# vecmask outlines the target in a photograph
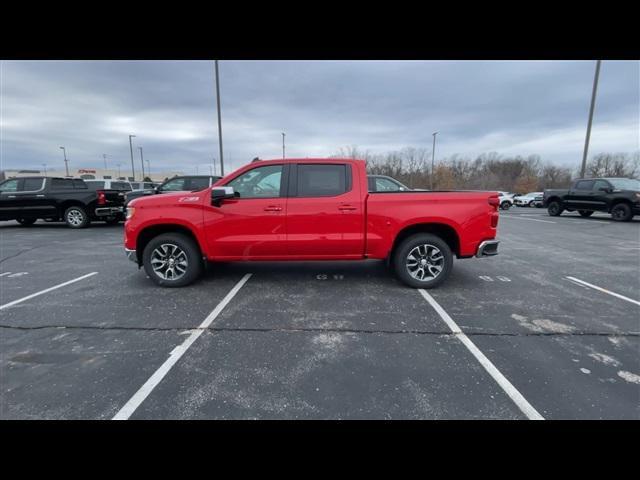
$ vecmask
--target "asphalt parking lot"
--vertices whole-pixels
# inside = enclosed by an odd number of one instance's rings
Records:
[[[214,266],[196,285],[181,289],[159,289],[123,255],[122,227],[96,223],[85,230],[71,230],[60,224],[40,222],[27,229],[14,222],[0,222],[0,418],[13,419],[269,419],[532,419],[528,406],[544,419],[640,419],[640,217],[629,223],[614,223],[608,215],[548,217],[543,209],[515,208],[501,214],[499,229],[500,256],[456,261],[453,274],[444,285],[425,294],[401,285],[381,262],[323,263],[239,263]]]

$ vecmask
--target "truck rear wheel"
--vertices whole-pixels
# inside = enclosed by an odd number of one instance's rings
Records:
[[[153,238],[146,246],[143,253],[143,266],[148,276],[158,285],[164,287],[181,287],[192,283],[201,275],[203,268],[202,255],[198,247],[192,239],[182,234],[176,233],[166,233]]]
[[[86,212],[82,207],[76,206],[71,206],[65,210],[64,216],[64,220],[67,225],[71,228],[83,228],[89,225],[90,221],[88,216]]]
[[[554,201],[550,202],[547,209],[550,216],[560,216],[563,210],[562,205],[557,201]]]
[[[620,203],[615,205],[611,211],[612,218],[616,221],[624,221],[622,222],[630,221],[633,217],[633,213],[631,208],[628,204],[624,203]]]
[[[500,204],[500,208],[503,210],[509,210],[510,206],[511,208],[511,203],[507,201],[504,201]]]
[[[393,266],[397,276],[402,282],[411,287],[428,289],[436,287],[446,280],[453,267],[453,254],[447,243],[438,236],[431,234],[415,234],[402,241],[393,254]]]
[[[35,223],[37,219],[33,218],[19,218],[15,220],[21,225],[24,226],[30,226],[34,224]]]

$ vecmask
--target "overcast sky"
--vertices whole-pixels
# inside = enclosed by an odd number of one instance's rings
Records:
[[[287,157],[328,156],[352,145],[372,153],[383,153],[409,146],[431,148],[432,132],[439,131],[436,160],[455,154],[474,156],[491,151],[507,155],[540,155],[544,161],[577,167],[582,155],[595,62],[565,61],[220,61],[220,74],[224,152],[227,173],[258,156],[263,159],[281,157],[281,132],[286,132]],[[3,168],[63,168],[63,155],[58,146],[65,145],[72,168],[103,166],[103,152],[110,167],[121,162],[123,173],[130,165],[128,135],[133,133],[136,170],[140,163],[136,146],[142,146],[153,171],[173,169],[193,174],[198,163],[201,174],[218,154],[214,69],[212,61],[2,61],[0,69],[0,151]],[[603,61],[589,152],[630,152],[640,150],[640,61]]]

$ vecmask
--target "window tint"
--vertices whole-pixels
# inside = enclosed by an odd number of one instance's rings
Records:
[[[606,188],[606,189],[610,188],[610,184],[609,186],[608,182],[601,180],[597,180],[594,182],[593,189],[593,190],[598,191],[602,188]]]
[[[114,181],[115,182],[111,182],[111,189],[121,190],[125,190],[130,191],[131,189],[130,185],[128,183],[124,182],[120,182]]]
[[[0,185],[0,191],[3,192],[16,192],[18,189],[18,184],[19,180],[17,179],[12,179],[5,182]]]
[[[86,185],[93,190],[102,189],[104,189],[105,185],[105,182],[103,181],[89,181],[91,182],[86,182]]]
[[[56,190],[73,189],[73,181],[70,179],[54,178],[51,183],[51,187]]]
[[[330,196],[335,196],[347,192],[347,178],[346,165],[333,164],[329,165],[316,164],[310,165],[299,164],[297,170],[297,195],[305,197]]]
[[[169,181],[161,187],[161,191],[169,192],[172,191],[183,191],[185,186],[185,178],[177,178]]]
[[[73,184],[74,188],[79,189],[86,189],[88,188],[84,180],[80,179],[73,179]]]
[[[229,186],[233,187],[234,191],[238,193],[240,198],[266,198],[279,197],[281,193],[282,165],[267,165],[269,166],[258,167],[244,173],[227,184]]]
[[[394,182],[389,179],[377,177],[375,179],[376,189],[374,190],[378,192],[383,191],[401,191],[401,186]]]
[[[20,191],[27,191],[25,192],[34,191],[38,191],[43,187],[43,183],[44,179],[38,178],[25,178],[22,186]]]
[[[209,187],[209,178],[191,178],[190,190],[198,190]]]
[[[106,179],[110,179],[113,178],[109,175],[104,175],[103,178]]]
[[[583,180],[585,181],[581,181],[577,182],[576,186],[576,190],[591,190],[594,182],[591,180]]]
[[[154,188],[154,184],[150,182],[145,182],[144,185],[144,189],[152,189]]]

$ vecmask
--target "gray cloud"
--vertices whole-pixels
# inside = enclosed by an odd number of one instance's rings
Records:
[[[327,156],[350,144],[377,154],[409,146],[430,148],[432,131],[439,131],[437,158],[457,154],[473,156],[492,151],[504,154],[541,155],[544,160],[575,167],[581,158],[595,63],[579,61],[411,61],[220,61],[225,159],[235,169],[257,155],[264,158],[281,156],[281,131],[287,132],[287,153],[291,156]],[[154,169],[175,169],[194,173],[196,164],[202,168],[218,155],[213,63],[204,61],[51,61],[31,62],[2,61],[0,75],[1,168],[63,166],[59,145],[65,145],[73,166],[100,166],[105,152],[110,163],[130,164],[128,134],[136,134],[136,146],[142,146]],[[602,67],[590,152],[640,150],[640,61],[604,61]]]

